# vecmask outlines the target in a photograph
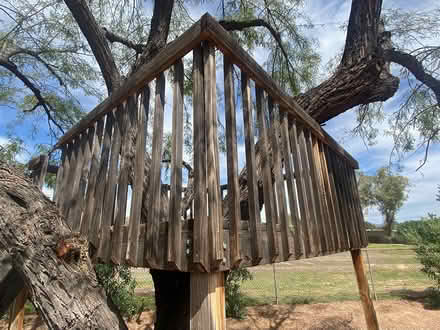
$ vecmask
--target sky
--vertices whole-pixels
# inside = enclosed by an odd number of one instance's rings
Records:
[[[397,215],[397,222],[415,219],[425,216],[428,212],[440,214],[440,204],[434,200],[439,182],[436,165],[440,163],[440,147],[436,145],[431,148],[427,163],[420,170],[416,171],[423,157],[423,150],[411,154],[404,158],[401,164],[402,170],[399,174],[409,177],[410,183],[410,188],[407,201]],[[351,2],[347,0],[307,0],[305,4],[305,12],[316,26],[307,33],[317,39],[320,46],[316,48],[322,59],[320,70],[320,76],[323,80],[327,75],[325,64],[342,50],[345,42],[345,31],[339,27],[348,20]],[[355,125],[355,116],[353,111],[349,111],[327,122],[325,129],[350,153],[359,161],[361,171],[371,175],[380,167],[388,165],[393,143],[391,136],[380,134],[375,145],[367,148],[360,138],[352,136],[349,132]],[[16,126],[16,131],[24,139],[28,152],[21,154],[19,160],[24,161],[28,160],[34,151],[34,144],[39,143],[54,144],[43,131],[36,132],[32,135],[34,122],[25,121]],[[435,6],[436,1],[427,0],[423,1],[384,0],[384,8],[397,7],[404,9],[426,10]],[[17,118],[17,113],[12,109],[0,106],[2,116],[0,120],[0,144],[5,143],[8,133],[8,128]],[[214,16],[218,16],[218,7],[205,2],[197,5],[189,14],[196,20],[206,11],[210,11]],[[385,113],[391,113],[400,103],[405,90],[401,88],[395,97],[384,103]],[[384,221],[376,208],[369,208],[364,214],[367,221],[380,225]],[[81,101],[86,109],[92,110],[97,102],[89,97],[81,97]],[[258,48],[253,55],[258,62],[264,62],[267,51]],[[226,165],[225,156],[220,155],[221,162],[224,170]],[[383,121],[380,129],[387,129],[387,122]],[[166,129],[171,127],[171,120],[165,122]],[[244,145],[238,145],[239,152],[244,150]],[[244,161],[244,157],[240,157],[240,169]],[[168,87],[166,94],[170,95],[171,91]],[[171,102],[167,101],[168,112]],[[392,70],[399,70],[395,66]],[[46,189],[47,194],[51,192]],[[217,79],[220,84],[221,79]]]

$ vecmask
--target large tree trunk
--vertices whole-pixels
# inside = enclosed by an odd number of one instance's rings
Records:
[[[0,164],[0,209],[2,213],[0,219],[0,252],[9,254],[14,269],[24,281],[31,294],[30,298],[35,307],[50,329],[127,329],[127,326],[98,284],[88,254],[88,243],[84,238],[73,235],[55,205],[40,192],[38,188],[17,169]]]

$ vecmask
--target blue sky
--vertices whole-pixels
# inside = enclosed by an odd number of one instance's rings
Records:
[[[401,173],[409,178],[411,184],[408,200],[397,215],[398,221],[410,220],[431,213],[440,213],[440,203],[435,201],[435,193],[439,182],[436,165],[440,163],[440,147],[436,145],[431,148],[427,163],[422,169],[415,172],[423,157],[423,152],[421,151],[408,155],[401,163],[403,169]],[[350,9],[351,1],[333,0],[335,1],[306,0],[305,10],[314,24],[318,24],[309,34],[319,40],[318,50],[322,58],[322,62],[320,74],[323,80],[327,76],[324,69],[325,64],[342,50],[345,40],[345,32],[338,27],[347,21]],[[392,137],[382,134],[378,137],[376,145],[366,148],[361,139],[350,135],[348,131],[355,126],[355,117],[353,111],[349,111],[326,123],[326,130],[349,152],[359,161],[361,170],[369,174],[373,173],[379,167],[388,165],[389,157],[393,144]],[[35,143],[53,143],[44,130],[32,134],[33,125],[40,127],[47,127],[44,120],[40,123],[33,121],[26,120],[15,126],[15,131],[25,142],[29,152],[20,156],[22,160],[28,159],[33,152]],[[384,8],[390,7],[409,8],[420,10],[424,10],[435,6],[436,1],[390,1],[384,0]],[[8,132],[8,127],[17,119],[15,110],[5,107],[0,107],[2,115],[0,122],[0,144],[5,142]],[[198,5],[191,11],[191,15],[195,20],[207,10],[214,14],[218,7],[206,4]],[[404,91],[402,87],[395,97],[384,104],[387,113],[392,112],[399,104]],[[366,220],[378,224],[382,223],[382,217],[375,208],[371,208],[365,214]],[[81,97],[81,101],[86,109],[91,110],[96,103],[92,98]],[[260,63],[265,60],[266,52],[260,49],[255,51],[254,56]],[[164,123],[168,129],[172,126],[169,120]],[[221,163],[226,166],[225,156],[221,156]],[[386,119],[380,129],[386,129],[387,124]],[[168,87],[166,95],[171,95],[171,91]],[[239,145],[239,151],[244,149],[244,145]],[[167,108],[172,103],[167,100]],[[221,80],[219,76],[217,81],[221,84]]]

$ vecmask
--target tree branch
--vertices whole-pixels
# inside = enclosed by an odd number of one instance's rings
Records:
[[[54,111],[51,105],[42,95],[40,89],[27,78],[24,74],[20,72],[15,64],[9,61],[5,61],[4,59],[0,58],[0,65],[8,70],[24,83],[24,85],[30,89],[34,94],[37,99],[39,104],[43,107],[48,117],[49,122],[52,122],[64,135],[64,129],[60,125],[53,117],[50,110]]]
[[[102,30],[99,26],[89,8],[84,0],[64,0],[81,30],[88,42],[101,70],[109,94],[119,86],[121,78],[112,53]]]
[[[127,39],[108,30],[107,28],[103,27],[102,29],[104,32],[104,34],[108,41],[112,43],[116,42],[125,45],[125,46],[134,50],[139,54],[142,53],[147,46],[146,44],[138,44],[134,43]]]
[[[431,89],[434,93],[436,97],[438,105],[440,103],[440,80],[436,79],[432,75],[428,74],[422,64],[415,56],[408,54],[404,52],[393,49],[384,50],[384,56],[386,60],[396,63],[406,68],[421,82]]]

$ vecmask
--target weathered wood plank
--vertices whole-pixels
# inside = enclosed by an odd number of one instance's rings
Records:
[[[312,139],[312,133],[305,129],[304,136],[305,140],[305,144],[307,151],[307,155],[309,167],[310,181],[311,182],[310,189],[314,203],[315,217],[315,227],[317,236],[320,243],[320,253],[328,252],[328,249],[324,224],[324,220],[323,203],[321,199],[319,178],[317,172],[317,166],[314,156],[313,144]]]
[[[222,201],[220,193],[219,170],[218,148],[216,94],[216,77],[215,50],[214,46],[208,42],[203,43],[204,71],[204,87],[207,148],[207,173],[208,195],[208,213],[209,217],[208,224],[208,228],[211,257],[211,269],[217,269],[223,260],[223,235],[222,224],[223,220],[222,209]]]
[[[308,222],[309,234],[309,239],[311,243],[311,252],[313,256],[318,256],[322,250],[321,247],[321,241],[319,236],[319,232],[317,222],[317,215],[316,210],[317,208],[314,193],[315,186],[312,181],[311,167],[308,161],[308,158],[306,134],[307,128],[300,126],[297,127],[298,133],[298,138],[300,153],[300,160],[302,164],[302,171],[305,189],[305,192],[307,196],[307,207],[310,211],[310,217]]]
[[[339,227],[337,224],[337,218],[335,208],[335,202],[331,187],[329,176],[329,171],[323,145],[321,141],[318,141],[318,151],[321,163],[321,173],[323,181],[324,187],[324,192],[326,196],[328,210],[329,222],[329,228],[333,246],[334,251],[336,252],[341,250],[339,234]]]
[[[133,74],[114,92],[105,100],[98,105],[72,128],[62,136],[54,148],[58,148],[62,145],[68,142],[74,137],[90,126],[96,121],[101,118],[107,113],[119,105],[130,96],[136,93],[160,74],[193,49],[203,39],[207,37],[203,32],[201,18],[179,37],[165,46],[149,61],[143,65]]]
[[[224,91],[225,103],[227,158],[227,166],[228,184],[227,188],[228,192],[228,200],[231,223],[230,230],[230,260],[232,268],[238,267],[242,259],[240,251],[239,226],[241,218],[240,207],[240,193],[238,181],[238,163],[237,144],[236,121],[235,99],[234,95],[235,91],[233,73],[233,66],[228,57],[224,56],[223,60],[224,64]]]
[[[118,120],[122,112],[126,109],[121,105],[115,111],[113,115],[114,118],[113,131],[111,143],[111,150],[107,181],[104,198],[104,206],[102,212],[102,219],[100,233],[99,247],[97,252],[97,256],[103,263],[108,263],[110,259],[111,249],[111,238],[110,227],[112,224],[114,216],[115,201],[115,197],[117,186],[119,157],[121,149],[121,133],[120,120]]]
[[[136,114],[135,123],[131,123],[132,127],[136,126],[136,132],[135,155],[133,167],[134,174],[132,186],[132,195],[130,211],[128,236],[130,240],[127,249],[125,258],[127,263],[134,266],[138,265],[139,255],[143,257],[144,249],[140,248],[140,225],[142,198],[143,194],[144,176],[146,137],[146,118],[149,111],[149,102],[139,102],[139,98],[145,98],[149,101],[150,91],[149,86],[145,86],[141,93],[135,99],[135,106],[133,114]]]
[[[334,167],[331,154],[333,152],[329,149],[327,145],[323,144],[324,152],[326,160],[330,186],[334,208],[336,216],[335,221],[336,219],[336,223],[338,230],[338,236],[339,246],[341,250],[347,250],[348,248],[347,238],[345,230],[343,228],[343,215],[340,206],[339,198],[338,193],[336,187],[334,172]]]
[[[136,117],[135,113],[137,109],[136,100],[135,96],[131,96],[125,104],[123,111],[118,111],[117,116],[118,124],[121,129],[121,135],[122,143],[118,183],[118,189],[116,199],[117,211],[116,211],[114,228],[112,236],[111,248],[111,261],[116,264],[122,264],[122,256],[125,256],[126,251],[123,251],[122,243],[123,239],[123,227],[125,223],[128,193],[128,185],[130,166],[130,151],[132,146],[131,129],[131,121],[129,120],[129,116]]]
[[[325,235],[326,249],[326,253],[333,253],[335,249],[334,244],[332,233],[332,228],[330,224],[329,203],[325,191],[325,185],[323,176],[322,171],[323,164],[321,162],[321,157],[319,151],[319,140],[312,135],[311,138],[313,152],[312,154],[315,165],[316,175],[318,183],[317,190],[321,202],[322,214],[322,220],[323,234]]]
[[[276,203],[278,206],[278,219],[281,226],[281,234],[282,258],[287,261],[294,252],[294,248],[289,242],[290,225],[288,216],[285,186],[284,181],[284,176],[282,171],[280,149],[281,144],[279,140],[280,132],[279,128],[280,126],[280,122],[276,117],[274,106],[270,96],[268,99],[268,106],[270,118],[271,132],[270,137],[272,146],[273,168],[276,190]]]
[[[54,192],[54,196],[53,200],[57,206],[59,206],[61,195],[62,197],[62,185],[64,173],[66,157],[66,146],[62,146],[64,147],[61,147],[61,153],[60,166],[58,171],[56,175],[56,184]]]
[[[66,156],[64,166],[63,175],[60,192],[59,203],[60,213],[64,215],[65,213],[65,209],[67,206],[67,199],[69,194],[68,191],[68,178],[70,177],[72,157],[72,144],[70,143],[66,145],[65,144]]]
[[[95,193],[97,178],[99,173],[100,165],[101,149],[103,140],[104,120],[103,118],[97,122],[94,137],[94,141],[91,159],[90,171],[88,180],[86,197],[85,198],[86,203],[82,220],[80,232],[84,235],[88,235],[90,230],[94,227],[94,220],[93,216],[95,200]]]
[[[313,256],[314,251],[313,246],[313,238],[311,230],[309,227],[311,220],[311,210],[308,206],[308,201],[306,185],[306,174],[301,157],[301,152],[298,137],[298,132],[296,122],[294,119],[290,130],[290,137],[294,169],[294,173],[296,180],[296,185],[298,193],[298,200],[299,204],[301,229],[303,236],[302,236],[304,247],[305,257]]]
[[[92,225],[90,231],[89,240],[97,249],[99,246],[99,235],[101,223],[104,200],[105,189],[107,180],[107,174],[109,158],[110,154],[111,140],[114,118],[113,113],[111,112],[106,115],[106,120],[103,140],[102,147],[102,151],[100,161],[100,165],[95,189],[93,211]]]
[[[213,273],[191,273],[190,278],[190,314],[191,318],[190,323],[190,328],[196,330],[221,330],[226,329],[225,302],[225,289],[224,285],[225,275],[223,272],[215,272]]]
[[[242,107],[244,126],[245,139],[246,161],[247,175],[248,197],[249,214],[250,218],[249,221],[251,236],[253,239],[251,243],[252,257],[252,262],[255,266],[262,260],[261,242],[258,227],[261,224],[260,215],[258,193],[258,181],[256,175],[256,169],[255,148],[253,126],[254,124],[251,105],[252,104],[251,97],[250,82],[247,74],[243,71],[241,71],[241,85]]]
[[[351,168],[350,167],[349,171],[351,179],[353,194],[354,192],[354,201],[357,211],[358,215],[358,219],[360,227],[361,235],[362,247],[366,247],[368,245],[368,241],[366,233],[365,223],[361,206],[358,188],[358,183],[357,185],[355,170]]]
[[[181,264],[180,260],[182,251],[181,246],[181,235],[182,229],[181,210],[182,188],[182,165],[183,143],[183,104],[184,66],[182,60],[180,60],[174,64],[173,91],[172,135],[171,168],[170,193],[168,228],[167,262],[173,266],[176,270],[181,270]]]
[[[268,234],[269,251],[272,262],[274,263],[279,254],[278,241],[278,237],[275,230],[276,218],[276,207],[273,202],[273,198],[274,194],[272,182],[271,167],[268,151],[268,135],[267,133],[265,113],[265,103],[264,92],[258,85],[255,89],[256,99],[256,110],[260,134],[260,154],[263,182],[264,205],[266,218],[266,225],[268,226],[269,236]]]
[[[76,203],[73,209],[74,224],[72,228],[73,232],[80,232],[81,224],[81,219],[83,211],[87,183],[89,172],[91,153],[91,149],[93,146],[94,131],[94,127],[91,127],[88,131],[84,132],[82,144],[83,164],[80,175],[78,190],[76,196]]]
[[[49,158],[47,154],[43,154],[40,156],[41,162],[41,167],[39,173],[37,186],[38,186],[40,190],[42,190],[44,183],[46,175],[47,175],[48,165]]]
[[[23,330],[25,309],[25,304],[27,300],[28,294],[28,290],[25,288],[23,288],[15,299],[10,307],[9,314],[9,323],[8,330]]]
[[[205,238],[208,237],[207,205],[206,188],[206,152],[205,129],[204,79],[203,74],[203,52],[201,47],[196,47],[193,52],[193,118],[194,122],[193,139],[194,161],[194,222],[193,245],[193,263],[202,271],[209,271],[209,255],[208,240]]]
[[[77,174],[77,169],[79,165],[78,159],[81,147],[81,139],[79,135],[73,142],[71,148],[70,168],[69,175],[66,182],[66,197],[64,207],[64,215],[70,227],[72,227],[72,222],[73,218],[69,217],[70,212],[72,208],[73,200],[75,197],[74,181]]]
[[[290,145],[287,113],[280,107],[280,117],[281,125],[280,125],[282,145],[285,172],[287,189],[288,189],[288,197],[289,201],[290,215],[292,219],[294,238],[294,242],[295,258],[299,258],[304,255],[304,248],[303,235],[300,221],[300,217],[298,199],[295,181],[291,147]]]

